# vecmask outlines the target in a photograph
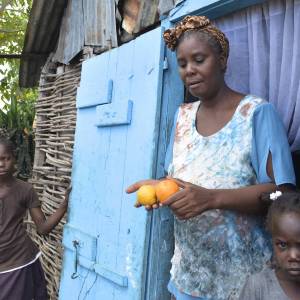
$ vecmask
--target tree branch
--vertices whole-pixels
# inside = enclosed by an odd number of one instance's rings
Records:
[[[15,30],[4,29],[0,29],[0,33],[13,33],[20,32],[24,32],[24,30],[23,29]]]
[[[28,14],[20,9],[7,8],[6,11],[10,11],[20,13],[26,16]]]

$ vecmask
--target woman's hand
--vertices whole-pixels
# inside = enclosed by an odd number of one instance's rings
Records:
[[[213,208],[212,206],[214,198],[211,190],[195,185],[194,184],[177,179],[171,178],[173,180],[178,184],[181,190],[170,197],[160,205],[163,206],[169,206],[177,217],[179,219],[183,220],[191,218],[201,214],[205,211]]]
[[[146,179],[148,180],[142,180],[135,183],[126,188],[126,193],[131,193],[135,192],[143,185],[155,185],[161,180],[150,179]],[[151,206],[146,204],[145,209],[149,211],[150,210],[158,208],[160,206],[157,204],[155,204]],[[134,206],[137,207],[141,207],[142,205],[137,202],[136,202]]]

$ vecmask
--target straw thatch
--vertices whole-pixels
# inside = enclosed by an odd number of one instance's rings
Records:
[[[80,78],[81,64],[65,66],[57,66],[50,62],[46,64],[43,70],[40,82],[40,94],[36,106],[36,119],[35,140],[36,146],[32,180],[30,180],[34,186],[42,203],[42,209],[46,216],[52,214],[60,204],[64,198],[64,194],[71,176],[72,158],[76,120],[76,93]],[[42,252],[42,262],[45,273],[48,286],[48,292],[51,300],[57,299],[60,279],[60,273],[62,265],[62,248],[61,244],[62,236],[62,230],[65,223],[65,217],[60,223],[48,236],[42,237],[36,231],[29,216],[27,222],[28,231],[32,238],[37,244]]]

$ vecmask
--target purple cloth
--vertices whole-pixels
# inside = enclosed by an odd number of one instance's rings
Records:
[[[5,273],[0,274],[0,300],[46,300],[48,299],[46,287],[46,283],[43,270],[40,261],[36,260],[35,262],[27,266],[17,270]]]
[[[230,42],[230,52],[226,77],[226,81],[230,87],[245,94],[253,94],[269,100],[275,107],[283,121],[286,130],[288,134],[288,138],[292,151],[300,149],[300,40],[300,1],[288,0],[285,1],[277,0],[267,1],[263,4],[255,5],[243,10],[225,16],[215,21],[216,25],[226,34]]]

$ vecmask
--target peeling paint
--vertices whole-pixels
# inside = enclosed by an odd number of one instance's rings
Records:
[[[127,252],[126,259],[126,271],[128,278],[129,282],[130,282],[132,287],[135,289],[139,288],[138,287],[138,284],[134,276],[134,270],[133,253],[133,248],[132,244],[127,244],[126,247],[126,254]]]

